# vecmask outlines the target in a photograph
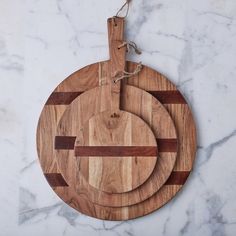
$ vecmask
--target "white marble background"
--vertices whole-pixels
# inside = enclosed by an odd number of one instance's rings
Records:
[[[158,211],[140,219],[124,222],[109,222],[97,220],[78,213],[63,203],[50,188],[43,176],[37,158],[35,139],[37,122],[42,108],[47,98],[56,85],[71,73],[85,65],[108,58],[106,19],[114,14],[124,0],[0,0],[0,147],[1,151],[0,180],[1,185],[0,196],[0,236],[50,236],[54,235],[109,236],[156,236],[199,235],[207,236],[236,235],[236,96],[236,0],[133,0],[128,22],[127,31],[128,38],[135,41],[144,51],[140,58],[135,55],[130,56],[131,60],[140,61],[162,72],[175,82],[191,104],[198,127],[198,153],[193,173],[184,188],[174,200]]]

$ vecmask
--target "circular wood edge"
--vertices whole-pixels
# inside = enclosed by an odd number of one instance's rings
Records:
[[[92,120],[99,116],[110,113],[109,116],[114,113],[118,114],[122,117],[123,116],[128,117],[135,122],[133,125],[138,123],[145,127],[145,129],[148,133],[152,145],[149,144],[145,146],[150,146],[155,147],[155,156],[143,156],[143,161],[149,163],[149,167],[146,168],[144,178],[143,178],[131,188],[127,188],[123,190],[119,189],[119,191],[115,192],[110,192],[105,189],[100,189],[95,186],[91,185],[81,171],[78,173],[79,177],[77,178],[81,178],[85,181],[81,181],[82,183],[86,183],[91,187],[88,189],[93,189],[97,193],[93,194],[97,196],[104,192],[110,195],[113,194],[124,194],[132,191],[142,186],[143,183],[146,182],[153,173],[158,159],[157,146],[156,138],[153,132],[149,126],[145,121],[135,114],[122,110],[112,111],[106,110],[97,113],[93,112],[88,120],[81,124],[81,127],[76,127],[77,131],[73,134],[79,133],[77,134],[82,133],[85,126]],[[66,136],[72,136],[73,131],[70,130],[66,132],[65,127],[72,127],[72,119],[66,119],[69,117],[74,115],[72,114],[77,114],[78,111],[73,110],[74,107],[80,107],[80,102],[79,97],[73,101],[73,106],[69,108],[70,104],[62,116],[57,126],[57,131],[56,136],[60,136],[61,133]],[[71,179],[71,171],[65,174],[64,169],[59,167],[64,165],[66,160],[70,158],[74,160],[69,152],[67,156],[64,156],[63,149],[60,156],[60,150],[56,150],[57,156],[58,157],[54,157],[58,165],[60,170],[61,168],[61,173],[69,185],[73,184],[74,187],[81,188],[81,185],[78,185],[78,183],[74,184],[73,181],[68,180],[68,175]],[[101,87],[97,87],[91,90],[99,90]],[[83,94],[86,98],[88,91]],[[144,169],[139,166],[140,172]],[[80,115],[77,116],[76,119],[80,119]],[[96,101],[97,97],[94,97],[94,102]],[[78,164],[74,163],[71,167]],[[75,159],[81,159],[79,156]],[[82,159],[86,159],[86,157],[82,157]],[[75,144],[78,137],[76,137]],[[93,94],[97,94],[92,92],[91,92]],[[113,120],[115,118],[110,118]],[[133,86],[129,86],[130,88]],[[88,196],[89,198],[89,191]],[[63,160],[63,162],[60,161]]]
[[[191,154],[191,161],[192,165],[190,169],[184,172],[189,172],[182,184],[177,185],[173,184],[173,191],[170,196],[165,201],[161,203],[156,205],[153,209],[149,209],[148,212],[137,213],[136,215],[129,214],[125,216],[122,216],[115,214],[112,215],[110,212],[110,217],[106,216],[107,215],[102,213],[90,214],[94,211],[104,212],[106,208],[102,207],[99,211],[100,206],[96,205],[91,210],[91,212],[86,211],[82,211],[70,200],[62,197],[61,194],[62,187],[52,186],[54,190],[60,198],[72,207],[89,216],[101,219],[108,220],[124,220],[131,219],[143,216],[152,212],[158,209],[164,205],[172,199],[182,187],[185,181],[186,181],[191,170],[194,162],[196,151],[196,136],[197,138],[195,123],[191,112],[188,106],[187,107],[189,113],[188,118],[192,120],[193,125],[192,138],[194,139]],[[54,91],[61,91],[63,86],[63,84],[67,79],[71,79],[73,77],[77,77],[81,70],[85,70],[92,66],[97,67],[99,63],[109,64],[108,60],[103,62],[95,63],[91,65],[85,67],[78,71],[74,73],[62,82]],[[171,191],[167,190],[168,185],[164,185],[154,196],[148,199],[141,203],[141,206],[147,202],[157,198],[163,192],[167,193]],[[147,70],[149,70],[158,76],[167,81],[168,81],[164,76],[150,68],[145,66]],[[94,81],[88,85],[88,87],[84,86],[84,91],[97,85],[95,81]],[[138,63],[128,62],[131,67],[135,67]],[[139,203],[128,208],[138,207],[141,208]],[[41,165],[46,176],[48,170],[45,171],[44,167]],[[123,208],[117,208],[116,211],[122,211]],[[179,100],[186,101],[183,97]],[[49,185],[51,181],[47,178]],[[38,155],[40,153],[38,149]],[[182,103],[178,104],[181,105]],[[37,136],[38,138],[38,131]],[[56,167],[55,170],[56,173]],[[127,207],[124,208],[127,209]],[[38,139],[37,142],[38,144]]]
[[[86,195],[88,199],[92,202],[99,205],[114,207],[121,207],[121,205],[115,205],[116,202],[121,202],[123,207],[136,204],[150,197],[158,191],[161,187],[167,180],[170,175],[172,170],[173,170],[177,155],[177,149],[170,153],[161,152],[159,157],[157,161],[158,162],[155,168],[153,175],[139,188],[137,188],[132,191],[121,194],[116,194],[111,195],[88,185],[87,183],[86,187],[79,186],[82,190],[81,192]],[[166,154],[172,160],[172,164],[169,171],[166,176],[164,173],[165,177],[161,183],[156,183],[155,190],[151,191],[146,191],[153,185],[151,181],[157,179],[157,175],[165,171],[162,168],[168,160],[167,161]],[[144,91],[141,92],[145,94],[151,98],[166,115],[166,117],[170,119],[169,121],[171,122],[172,128],[175,134],[175,139],[177,142],[177,133],[173,122],[168,112],[158,100],[151,95]],[[71,104],[77,107],[77,103],[84,97],[86,97],[86,93],[96,94],[97,87],[92,89],[77,97]],[[64,120],[68,123],[66,116],[67,116],[66,112],[70,112],[71,108],[69,105],[68,107],[61,117],[59,124]],[[126,90],[130,87],[138,91],[142,91],[140,89],[126,84]],[[58,160],[62,157],[63,153],[59,153],[57,154],[62,155],[55,159],[59,166]],[[112,201],[114,205],[109,205],[108,201]],[[133,195],[133,200],[129,202],[125,199],[132,199]],[[90,193],[85,191],[89,187]],[[61,172],[65,180],[66,176]],[[100,196],[99,200],[95,197]],[[83,186],[84,181],[87,182],[85,179],[82,183]],[[57,131],[57,135],[61,135]],[[119,201],[115,198],[119,198],[120,197]],[[146,190],[144,192],[144,185]],[[79,177],[83,178],[82,176]]]

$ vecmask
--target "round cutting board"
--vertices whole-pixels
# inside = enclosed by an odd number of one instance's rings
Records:
[[[97,87],[86,92],[79,96],[68,106],[59,123],[57,132],[55,145],[56,151],[54,157],[56,160],[63,176],[69,185],[73,184],[73,179],[76,179],[74,186],[76,193],[86,195],[88,199],[94,203],[105,206],[117,207],[135,204],[144,200],[153,195],[165,182],[173,169],[177,154],[177,136],[174,124],[169,114],[163,106],[150,94],[142,90],[132,86],[127,85],[122,88],[121,108],[138,116],[144,120],[151,128],[159,144],[160,151],[156,166],[152,174],[143,185],[133,191],[120,194],[108,194],[90,186],[81,173],[85,168],[80,168],[81,171],[75,171],[73,172],[70,170],[78,165],[73,164],[69,164],[69,160],[75,159],[74,150],[76,136],[84,125],[84,123],[96,114],[105,111],[108,107],[104,106],[104,103],[99,100],[104,97],[103,94],[106,89],[100,89]],[[77,125],[73,125],[75,120]],[[143,134],[139,129],[139,134]],[[86,108],[90,106],[90,110]],[[70,147],[66,146],[70,143]],[[135,99],[136,103],[133,102]]]
[[[78,178],[82,177],[92,186],[100,190],[111,193],[119,193],[131,191],[141,185],[151,174],[155,166],[157,157],[157,146],[154,134],[145,122],[137,116],[130,113],[118,110],[114,112],[109,110],[96,114],[84,123],[82,127],[78,127],[79,122],[76,121],[80,118],[75,114],[78,114],[79,103],[73,106],[69,112],[65,112],[64,118],[59,124],[57,137],[63,146],[62,138],[66,136],[71,136],[72,131],[76,130],[76,138],[73,152],[74,156],[68,155],[64,155],[63,149],[56,151],[60,154],[57,159],[61,170],[69,185],[80,191],[80,186],[78,183]],[[65,136],[60,136],[61,133]],[[94,100],[99,99],[95,97]]]
[[[159,208],[173,198],[185,182],[192,168],[196,149],[196,133],[195,124],[189,107],[183,97],[174,85],[158,72],[144,66],[140,73],[136,73],[138,67],[136,63],[125,61],[125,47],[119,47],[124,41],[124,18],[119,18],[108,19],[108,25],[110,60],[88,66],[71,75],[58,86],[49,98],[40,117],[37,133],[37,145],[40,162],[47,180],[57,194],[72,207],[83,213],[93,217],[108,220],[126,220],[145,215]],[[102,168],[95,168],[98,163],[104,162],[104,158],[92,166],[90,175],[89,170],[89,159],[91,155],[91,150],[85,160],[82,171],[78,171],[83,157],[76,152],[78,148],[91,148],[90,135],[101,148],[103,144],[109,147],[108,136],[112,139],[117,136],[114,128],[106,134],[106,139],[94,138],[97,134],[97,127],[101,122],[101,117],[105,114],[107,127],[115,127],[109,118],[119,118],[119,113],[123,111],[133,117],[139,116],[139,125],[151,128],[145,128],[148,137],[153,137],[147,143],[154,147],[158,146],[158,157],[152,171],[147,172],[145,178],[136,181],[136,185],[132,185],[133,180],[126,182],[123,190],[121,183],[117,189],[113,185],[109,189],[105,189],[106,184],[97,184],[95,180],[90,181],[88,176],[95,176],[104,181],[104,174],[94,173]],[[137,112],[138,109],[135,101],[135,90],[133,86],[155,98],[166,108],[169,113],[168,118],[173,121],[177,134],[177,139],[161,139],[161,126],[152,126],[148,119],[147,113],[142,117],[141,112]],[[173,162],[163,161],[167,166],[170,162],[169,168],[163,170],[166,176],[154,187],[155,180],[154,176],[160,176],[162,166],[160,165],[164,153],[173,154],[174,160],[178,148],[177,158],[173,169]],[[88,93],[97,89],[99,91],[105,89],[105,93],[101,98],[97,99],[86,97]],[[118,202],[110,202],[106,200],[101,200],[102,195],[109,197],[114,200],[117,195]],[[140,111],[146,104],[142,102],[142,97],[138,96]],[[124,78],[124,72],[133,77],[120,82],[119,78]],[[68,164],[62,164],[62,160],[58,160],[58,155],[63,152],[62,159],[66,160]],[[142,191],[150,193],[135,199],[137,190],[141,196]],[[78,106],[67,118],[66,114],[73,106]],[[159,114],[151,119],[160,121],[162,116]],[[132,137],[132,128],[128,129],[127,136]],[[71,129],[77,131],[70,136],[66,136]],[[77,126],[81,124],[80,129],[73,129],[73,125]],[[154,113],[156,112],[149,104],[148,108]],[[131,88],[131,93],[126,93],[127,88]],[[63,142],[58,142],[58,138],[63,137]],[[65,159],[73,157],[75,162]],[[96,190],[99,196],[95,200]],[[122,174],[122,163],[119,171]],[[86,112],[81,109],[84,105]],[[95,157],[99,158],[98,151]],[[124,157],[119,157],[122,162]],[[77,169],[72,165],[77,164]],[[137,168],[137,174],[141,170]],[[119,181],[126,179],[121,177]],[[125,174],[129,173],[126,168]],[[66,172],[68,168],[72,171]],[[97,94],[90,94],[94,97]],[[98,95],[103,94],[98,91]],[[99,122],[95,121],[99,117]],[[150,172],[150,177],[146,178]],[[122,204],[123,199],[126,204]],[[129,144],[133,145],[132,140]]]
[[[159,208],[172,199],[181,188],[185,182],[192,168],[196,149],[196,131],[194,121],[189,107],[183,97],[173,84],[162,75],[155,71],[145,66],[139,75],[129,79],[128,83],[145,90],[157,98],[165,106],[172,118],[176,127],[178,135],[178,154],[175,166],[169,178],[163,187],[151,197],[140,203],[126,207],[118,207],[114,208],[101,206],[93,203],[87,198],[86,194],[82,194],[78,195],[67,183],[58,167],[53,149],[53,142],[56,132],[56,128],[65,110],[71,102],[85,91],[103,84],[109,79],[108,71],[109,65],[109,61],[105,61],[88,66],[74,73],[60,84],[55,90],[49,98],[42,112],[39,122],[37,136],[37,146],[41,165],[45,175],[49,183],[60,197],[71,206],[83,213],[97,218],[109,220],[125,220],[134,218],[145,215]],[[164,153],[166,148],[171,149],[173,143],[170,139],[158,153]],[[127,66],[128,71],[133,71],[137,64],[130,61]],[[70,147],[70,143],[68,143],[68,148]]]

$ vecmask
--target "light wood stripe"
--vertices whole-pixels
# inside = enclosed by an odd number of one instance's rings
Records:
[[[149,156],[157,156],[158,151],[156,146],[152,146],[79,146],[75,147],[75,156],[82,156],[80,157],[87,156],[103,156],[103,157],[107,156],[111,157],[122,156]]]

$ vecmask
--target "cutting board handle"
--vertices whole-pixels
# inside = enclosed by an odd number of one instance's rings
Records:
[[[114,110],[119,110],[120,106],[120,100],[121,86],[120,81],[114,82],[118,73],[122,73],[125,69],[126,63],[126,47],[123,47],[119,48],[119,47],[124,41],[124,35],[125,19],[120,17],[114,17],[108,19],[108,39],[109,43],[110,65],[110,78],[111,100],[111,109]]]

